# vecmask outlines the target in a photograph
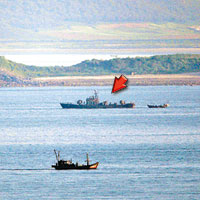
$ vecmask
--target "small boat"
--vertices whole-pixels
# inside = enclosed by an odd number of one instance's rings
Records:
[[[165,108],[169,106],[169,104],[165,104],[161,105],[146,105],[150,108]]]
[[[86,165],[82,164],[80,165],[77,161],[75,165],[72,161],[73,160],[60,160],[60,151],[56,152],[56,150],[54,150],[56,157],[57,163],[54,165],[51,166],[57,170],[84,170],[97,169],[97,168],[99,164],[99,162],[98,162],[91,164],[89,162],[89,158],[88,153],[86,154],[87,160],[86,159],[87,163]]]

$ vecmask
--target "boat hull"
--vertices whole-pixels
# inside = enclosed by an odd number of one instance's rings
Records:
[[[163,104],[165,105],[146,105],[150,108],[164,108],[168,107],[168,104]]]
[[[95,105],[88,105],[82,104],[84,105],[72,104],[64,103],[60,103],[61,107],[64,109],[104,109],[119,108],[134,108],[135,106],[135,104],[134,103],[130,103],[122,105],[118,105],[114,104],[106,105],[99,104]]]
[[[63,165],[53,165],[51,166],[57,170],[88,170],[97,169],[97,168],[99,164],[99,162],[96,163],[88,165],[77,165],[73,164],[67,165],[69,164]]]

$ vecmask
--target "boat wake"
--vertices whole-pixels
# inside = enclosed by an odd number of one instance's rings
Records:
[[[50,168],[42,169],[18,169],[20,168],[16,169],[6,169],[2,168],[4,169],[0,169],[0,171],[36,171],[49,170],[54,170]]]

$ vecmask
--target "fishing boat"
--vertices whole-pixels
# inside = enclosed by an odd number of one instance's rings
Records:
[[[95,89],[94,94],[95,95],[87,98],[86,97],[86,101],[84,103],[82,100],[78,100],[77,103],[78,104],[68,103],[60,103],[61,107],[65,109],[99,109],[116,108],[134,108],[135,106],[135,104],[131,102],[129,103],[125,103],[125,101],[123,100],[120,101],[120,104],[114,103],[108,103],[107,101],[99,102],[98,94],[97,93]]]
[[[74,163],[73,164],[72,160],[61,160],[60,157],[60,151],[56,152],[56,150],[54,150],[56,157],[57,163],[54,165],[51,166],[57,170],[84,170],[97,169],[97,168],[99,164],[99,162],[97,162],[92,164],[88,163],[90,162],[89,159],[88,152],[86,155],[87,161],[86,159],[87,164],[85,165],[86,164],[81,164],[81,166],[78,162]]]
[[[161,105],[146,105],[150,108],[165,108],[169,106],[169,104],[165,104]]]

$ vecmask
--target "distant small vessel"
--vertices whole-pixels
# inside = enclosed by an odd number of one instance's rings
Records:
[[[87,165],[82,164],[80,165],[79,166],[78,161],[75,165],[72,161],[73,160],[60,160],[60,151],[56,152],[56,150],[54,150],[56,157],[57,163],[54,165],[51,166],[57,170],[84,170],[97,169],[97,168],[99,164],[99,162],[98,162],[91,164],[89,162],[89,157],[87,152]]]
[[[169,106],[169,104],[165,104],[161,105],[146,105],[150,108],[165,108]]]
[[[65,109],[98,109],[115,108],[134,108],[135,106],[135,104],[133,103],[124,103],[126,102],[122,100],[121,99],[120,104],[115,103],[113,104],[106,101],[99,103],[99,99],[96,91],[95,90],[95,95],[90,97],[86,99],[86,103],[81,100],[79,100],[78,99],[77,104],[67,103],[60,103],[61,107]]]

